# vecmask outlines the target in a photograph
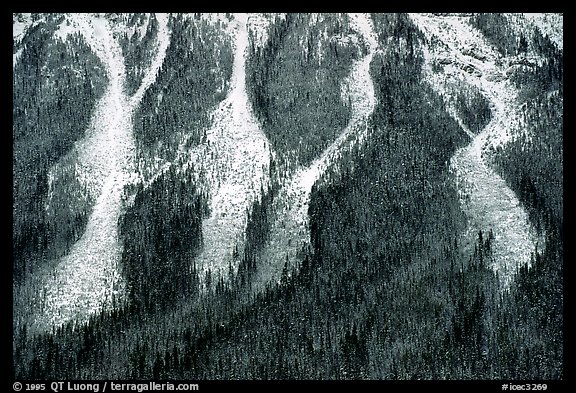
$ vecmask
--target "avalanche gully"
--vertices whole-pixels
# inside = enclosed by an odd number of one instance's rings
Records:
[[[540,240],[528,221],[527,214],[515,194],[489,164],[489,151],[497,146],[505,145],[520,128],[519,107],[514,86],[505,79],[505,71],[498,60],[500,55],[487,44],[479,32],[473,29],[463,17],[455,15],[441,17],[422,14],[410,14],[411,18],[428,37],[437,37],[444,45],[437,45],[425,50],[425,78],[445,100],[450,113],[458,120],[472,140],[469,145],[458,150],[452,158],[450,164],[451,169],[455,174],[462,207],[469,220],[469,226],[464,238],[469,245],[473,244],[480,229],[486,234],[492,229],[494,236],[493,248],[494,260],[491,266],[499,275],[503,288],[507,288],[520,264],[530,263],[530,257]],[[476,86],[491,101],[493,118],[479,134],[475,135],[463,125],[449,99],[450,86],[460,81]],[[440,74],[432,72],[432,63],[441,58],[446,65]]]
[[[229,94],[212,113],[212,125],[206,135],[206,142],[188,152],[184,152],[186,165],[192,164],[198,171],[203,173],[209,197],[210,216],[203,220],[202,226],[204,247],[195,263],[200,273],[200,281],[204,282],[205,274],[209,269],[213,275],[226,277],[235,247],[239,248],[241,256],[248,212],[253,202],[258,196],[262,187],[266,188],[269,183],[269,170],[270,146],[252,110],[246,89],[245,63],[248,44],[248,14],[234,14],[234,22],[231,30],[236,36],[233,69]]]
[[[127,97],[124,90],[126,72],[122,53],[118,43],[113,37],[108,21],[103,17],[80,14],[70,14],[65,17],[70,24],[66,33],[76,31],[83,35],[87,42],[105,66],[109,81],[107,89],[97,106],[84,139],[76,144],[73,154],[77,155],[76,172],[95,201],[83,235],[73,246],[69,253],[61,259],[56,268],[44,281],[44,299],[35,321],[41,329],[60,325],[72,319],[85,320],[94,312],[112,305],[113,297],[122,300],[124,285],[119,273],[118,265],[121,255],[117,224],[122,208],[122,189],[134,174],[134,163],[135,144],[132,132],[132,113],[139,103],[146,89],[153,83],[164,58],[170,35],[167,26],[167,15],[157,15],[159,25],[156,54],[142,81],[140,87],[132,97]]]

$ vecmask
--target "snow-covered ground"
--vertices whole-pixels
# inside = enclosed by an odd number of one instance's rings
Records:
[[[135,144],[132,132],[132,115],[144,92],[154,81],[158,70],[164,58],[169,39],[166,15],[159,15],[158,50],[136,94],[132,97],[127,97],[124,92],[125,74],[124,60],[118,43],[113,37],[107,20],[102,17],[85,14],[70,14],[65,17],[70,22],[61,38],[65,39],[68,32],[79,31],[104,65],[109,79],[109,83],[104,95],[98,103],[85,137],[75,145],[73,153],[76,158],[76,171],[78,178],[85,186],[95,203],[82,236],[73,246],[68,255],[61,259],[56,268],[44,281],[44,297],[42,310],[36,321],[41,328],[64,323],[72,319],[82,321],[103,307],[111,306],[113,296],[121,300],[124,287],[118,267],[122,251],[118,236],[117,224],[122,210],[122,192],[124,185],[134,177],[134,164]],[[68,162],[65,157],[61,162]]]
[[[299,169],[295,174],[280,191],[278,196],[274,199],[272,211],[277,213],[272,223],[269,242],[263,250],[252,287],[255,292],[263,290],[268,282],[279,282],[286,260],[291,268],[298,262],[298,254],[302,248],[308,246],[310,241],[308,210],[312,186],[332,163],[336,162],[341,153],[355,144],[363,142],[367,129],[367,121],[376,104],[373,82],[369,74],[369,67],[378,45],[371,18],[366,14],[350,14],[352,28],[363,37],[368,45],[368,54],[354,63],[350,75],[342,84],[342,91],[345,101],[350,97],[352,105],[351,118],[348,125],[334,142],[309,167]]]
[[[16,43],[20,42],[28,28],[32,26],[31,16],[29,13],[22,14],[20,18],[18,18],[13,14],[13,41]]]
[[[203,250],[195,262],[202,278],[208,269],[214,274],[226,277],[234,248],[238,247],[239,252],[242,256],[243,245],[248,212],[252,204],[260,194],[262,185],[266,188],[269,182],[269,170],[270,146],[251,108],[246,89],[245,66],[247,46],[248,48],[247,14],[234,14],[235,50],[233,69],[229,93],[212,114],[212,126],[207,132],[207,142],[186,153],[186,162],[204,174],[204,179],[208,186],[211,214],[203,222]],[[235,261],[231,264],[236,270],[239,261]]]
[[[492,267],[498,273],[504,288],[508,286],[519,265],[530,262],[530,257],[539,240],[515,194],[487,162],[490,150],[497,146],[504,146],[516,133],[520,132],[521,120],[516,89],[506,78],[505,62],[486,42],[482,35],[468,24],[465,18],[454,16],[439,17],[422,14],[411,14],[411,18],[428,37],[436,36],[442,44],[424,48],[425,59],[424,78],[446,101],[449,113],[462,123],[456,114],[450,95],[456,80],[462,80],[479,88],[492,104],[492,121],[476,136],[463,127],[472,140],[469,145],[457,151],[450,161],[451,170],[455,173],[463,209],[469,220],[469,226],[465,238],[472,245],[479,229],[486,233],[492,228],[495,238],[493,244],[494,259]],[[432,63],[439,61],[443,66],[443,72],[435,73],[432,69]]]

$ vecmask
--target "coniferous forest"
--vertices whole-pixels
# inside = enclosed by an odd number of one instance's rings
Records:
[[[280,15],[134,14],[107,14],[76,17],[60,14],[14,14],[13,86],[13,363],[15,380],[412,380],[474,380],[547,381],[564,379],[563,178],[563,48],[547,33],[515,14],[369,14],[365,15],[300,13]],[[99,256],[113,260],[114,280],[94,284],[115,289],[88,318],[62,318],[68,308],[47,295],[65,260],[69,271],[88,235],[114,240],[114,250]],[[125,99],[128,148],[115,150],[128,158],[102,159],[105,177],[91,184],[80,164],[99,121],[97,107],[115,94]],[[288,205],[305,202],[305,241],[292,260],[287,249],[281,275],[261,283],[275,230],[292,237]],[[239,129],[261,134],[269,153],[266,167],[256,168],[265,180],[244,197],[235,151],[242,151],[248,166],[253,153]],[[529,229],[532,248],[522,255],[498,225],[476,217],[514,217]],[[228,228],[216,230],[235,210],[220,208],[225,203],[243,206],[241,235],[228,243]],[[102,35],[119,47],[108,56],[125,62],[118,88],[104,51],[97,50]],[[494,198],[515,198],[508,209],[523,213],[490,212],[504,205],[482,199],[484,211],[477,211],[475,195],[495,185]],[[348,95],[341,93],[345,79],[371,82],[374,106],[358,105],[371,91],[365,86]],[[227,260],[206,263],[203,252],[232,244]],[[146,78],[154,79],[133,107],[127,104]],[[309,190],[292,179],[315,169]],[[467,157],[482,169],[458,168],[454,157]],[[512,273],[501,267],[503,255],[514,263]],[[504,123],[506,142],[493,143]],[[447,24],[462,34],[450,42]],[[354,122],[351,133],[343,143],[338,136]],[[238,55],[242,37],[248,40],[245,51]],[[160,58],[161,40],[170,40]],[[499,180],[479,183],[479,175]],[[359,64],[369,56],[365,75]]]

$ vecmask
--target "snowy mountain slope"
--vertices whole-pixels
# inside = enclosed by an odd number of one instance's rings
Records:
[[[142,182],[145,188],[170,169],[175,169],[177,173],[189,173],[201,193],[206,196],[210,212],[202,223],[203,241],[202,252],[196,257],[195,264],[202,284],[207,272],[211,271],[212,277],[228,277],[229,266],[236,270],[239,260],[234,261],[232,255],[235,250],[242,256],[243,245],[248,214],[253,202],[259,197],[262,189],[267,189],[269,182],[269,164],[272,153],[266,137],[253,113],[246,89],[245,65],[249,38],[248,30],[263,30],[258,34],[263,34],[266,26],[261,19],[256,27],[249,25],[255,16],[246,14],[234,14],[230,17],[218,14],[202,14],[200,17],[218,25],[223,33],[234,37],[234,55],[230,87],[227,95],[210,114],[212,124],[207,131],[205,139],[198,145],[190,147],[187,135],[180,143],[173,161],[158,160],[140,163],[138,171],[140,174],[138,179],[133,179],[133,185]],[[133,202],[133,198],[128,195],[127,202],[130,206]]]
[[[321,14],[287,15],[283,21],[271,14],[201,14],[172,15],[138,14],[31,15],[30,21],[43,17],[46,21],[23,36],[21,57],[14,70],[14,114],[13,291],[14,297],[12,357],[15,379],[358,379],[563,379],[563,231],[562,208],[563,54],[521,14]]]
[[[370,16],[365,14],[351,14],[351,25],[367,42],[369,49],[367,55],[354,63],[350,75],[342,84],[342,88],[344,99],[350,98],[352,105],[352,114],[348,125],[334,142],[309,167],[299,169],[287,182],[274,200],[272,210],[277,213],[272,225],[270,239],[267,246],[263,250],[252,289],[256,292],[263,290],[268,282],[279,282],[285,263],[292,268],[298,261],[298,256],[301,250],[309,245],[310,237],[308,219],[308,209],[312,187],[326,169],[337,160],[340,153],[358,143],[362,143],[367,129],[367,120],[374,109],[376,102],[373,83],[369,74],[369,66],[377,46],[377,40]]]
[[[195,185],[206,196],[210,212],[202,223],[203,250],[194,260],[202,282],[208,270],[215,276],[227,278],[229,269],[235,272],[243,255],[248,212],[269,184],[269,164],[275,155],[254,114],[246,89],[246,58],[249,45],[261,45],[267,40],[270,16],[261,14],[205,14],[198,17],[210,20],[235,41],[233,69],[228,96],[211,112],[211,125],[200,145],[190,147],[186,139],[180,144],[174,161],[157,158],[136,162],[137,149],[133,133],[133,114],[147,90],[154,84],[170,42],[168,15],[156,15],[160,30],[148,41],[154,48],[153,56],[141,64],[149,64],[130,97],[126,87],[130,74],[118,37],[124,32],[143,37],[150,25],[147,19],[137,27],[125,27],[129,17],[79,14],[69,14],[54,35],[64,42],[70,34],[80,33],[105,66],[109,84],[95,111],[84,139],[76,143],[75,148],[50,169],[47,209],[48,217],[52,209],[55,187],[71,186],[70,200],[87,205],[92,209],[83,235],[52,272],[44,273],[41,286],[42,300],[37,304],[38,326],[59,325],[71,319],[85,320],[89,315],[123,297],[124,287],[118,268],[122,251],[118,236],[118,220],[134,195],[126,195],[126,185],[151,182],[174,165],[180,174],[191,168]],[[461,202],[471,224],[465,237],[471,246],[479,230],[495,232],[493,268],[500,273],[504,286],[509,283],[518,265],[530,261],[530,254],[539,242],[517,197],[489,165],[490,149],[505,145],[522,128],[516,89],[507,80],[507,66],[519,59],[504,58],[489,45],[481,34],[468,24],[466,17],[456,14],[437,15],[413,14],[412,19],[434,43],[424,49],[426,79],[445,99],[449,113],[458,121],[471,140],[470,145],[458,151],[450,161],[461,195]],[[351,102],[351,120],[335,141],[311,164],[298,170],[286,180],[273,201],[270,237],[259,258],[252,289],[258,293],[269,283],[279,282],[285,264],[294,268],[300,259],[301,250],[310,247],[308,209],[312,187],[325,171],[338,161],[341,154],[365,139],[368,120],[377,104],[369,69],[374,53],[379,50],[371,18],[368,14],[350,14],[351,25],[356,34],[340,38],[366,42],[368,54],[354,62],[349,76],[341,82],[342,102]],[[492,104],[493,120],[477,135],[467,128],[458,114],[453,97],[463,83],[476,86]],[[33,22],[25,18],[14,23],[14,41],[18,41]],[[549,18],[529,17],[538,26],[549,22]],[[528,53],[532,62],[544,61],[534,53]],[[72,186],[63,179],[74,178]]]
[[[68,254],[59,263],[56,269],[45,281],[45,297],[41,316],[37,322],[42,326],[59,325],[73,318],[83,320],[102,307],[111,306],[112,297],[122,298],[123,286],[118,267],[121,255],[121,247],[118,240],[117,224],[122,208],[122,191],[125,184],[133,177],[135,145],[132,133],[132,113],[145,91],[154,81],[158,69],[162,62],[169,39],[166,16],[159,17],[160,25],[158,50],[137,93],[132,97],[127,97],[124,92],[125,73],[124,62],[119,45],[112,36],[109,22],[102,17],[79,14],[73,14],[66,16],[71,26],[66,31],[79,31],[105,65],[109,80],[108,88],[98,104],[85,138],[76,145],[73,154],[76,174],[95,203],[84,233]],[[70,164],[65,156],[60,165]]]
[[[245,59],[248,42],[247,22],[248,14],[234,14],[236,41],[231,87],[227,97],[212,114],[212,126],[207,132],[206,143],[185,154],[187,163],[192,165],[200,172],[204,174],[204,181],[208,184],[210,216],[203,221],[203,231],[204,247],[196,262],[202,280],[205,271],[211,270],[213,274],[225,276],[235,247],[242,251],[248,210],[260,192],[262,186],[266,187],[268,183],[270,147],[252,111],[246,90]]]
[[[450,113],[462,124],[448,98],[451,83],[458,79],[463,80],[479,88],[492,104],[493,119],[476,137],[467,131],[472,140],[470,145],[458,150],[451,160],[451,168],[455,174],[461,198],[462,207],[469,219],[469,229],[465,236],[472,245],[479,229],[486,233],[492,229],[495,237],[493,245],[494,259],[492,266],[499,274],[504,287],[508,286],[518,267],[524,263],[530,263],[530,256],[538,243],[538,238],[528,221],[526,212],[519,202],[515,194],[489,165],[488,161],[490,149],[505,145],[520,128],[520,116],[516,89],[506,78],[506,74],[502,59],[485,41],[481,34],[470,26],[464,17],[450,16],[440,18],[412,13],[411,18],[426,35],[440,40],[441,45],[435,45],[425,50],[426,66],[426,78],[430,83],[447,101]],[[442,73],[436,74],[432,69],[432,63],[440,61],[444,65]]]

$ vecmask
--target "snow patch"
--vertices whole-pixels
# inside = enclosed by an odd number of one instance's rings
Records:
[[[13,55],[13,69],[14,69],[20,58],[22,53],[23,48],[19,48]]]
[[[59,26],[55,33],[54,32],[54,37],[61,40],[63,42],[65,42],[68,36],[77,32],[77,29],[73,26],[70,23],[66,18]]]
[[[20,19],[13,15],[13,40],[15,44],[21,42],[21,41],[25,34],[28,29],[43,21],[43,18],[33,22],[30,13],[23,13]]]

